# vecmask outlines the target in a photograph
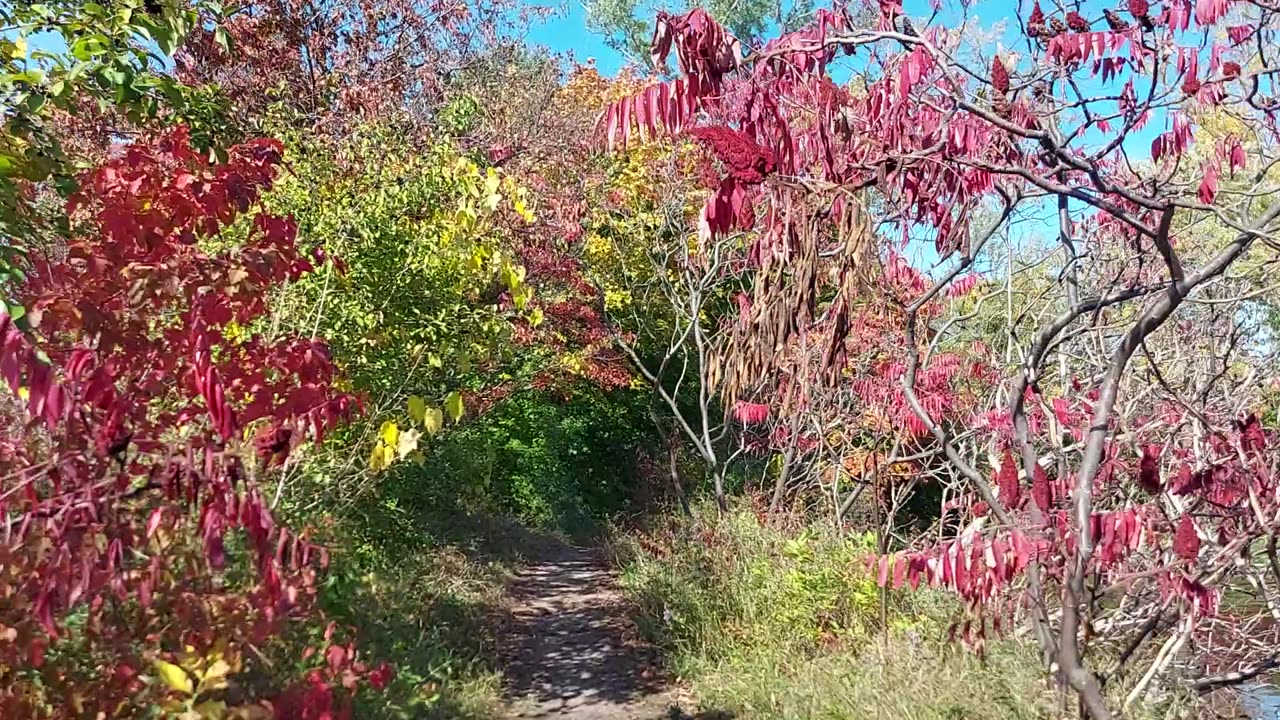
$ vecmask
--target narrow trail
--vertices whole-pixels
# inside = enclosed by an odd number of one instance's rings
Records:
[[[537,550],[537,556],[517,574],[510,588],[510,615],[500,637],[499,652],[507,678],[508,709],[512,718],[553,718],[559,720],[655,720],[685,717],[671,707],[673,694],[663,679],[655,651],[636,638],[614,575],[605,560],[594,550],[559,545]]]

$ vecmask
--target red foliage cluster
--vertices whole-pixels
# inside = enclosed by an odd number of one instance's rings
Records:
[[[231,42],[229,51],[219,43],[211,25],[198,25],[175,58],[176,74],[184,83],[217,85],[241,118],[261,118],[272,104],[282,102],[323,127],[402,114],[405,106],[431,107],[445,100],[450,74],[467,65],[499,41],[509,23],[537,12],[517,9],[507,0],[482,0],[472,3],[451,3],[444,0],[384,0],[376,3],[353,0],[251,0],[237,4],[236,13],[222,25]]]
[[[583,361],[581,375],[602,389],[610,390],[628,386],[632,380],[627,359],[613,347],[612,339],[598,308],[598,290],[586,280],[581,262],[568,253],[554,251],[544,245],[530,243],[522,249],[522,256],[530,281],[537,284],[541,299],[535,301],[546,317],[545,323],[536,328],[525,324],[517,329],[516,340],[522,344],[536,344],[553,352],[581,352]],[[534,387],[547,388],[556,382],[566,380],[560,370],[538,372],[533,381]]]
[[[1030,37],[1035,38],[1041,37],[1046,32],[1045,17],[1038,0],[1033,3],[1032,9],[1027,21],[1027,32]]]
[[[730,176],[745,184],[759,184],[777,168],[777,162],[773,151],[759,144],[747,134],[724,126],[713,126],[691,129],[689,134],[711,147],[717,158],[725,164]]]
[[[717,87],[724,75],[737,67],[741,52],[740,43],[733,37],[703,9],[696,8],[683,15],[659,14],[652,44],[652,55],[655,66],[663,65],[674,42],[681,72],[687,75],[705,80],[713,88]]]
[[[0,369],[10,390],[26,399],[25,415],[11,414],[0,460],[0,505],[12,521],[1,545],[0,665],[40,664],[49,691],[77,698],[109,715],[149,691],[137,678],[152,658],[189,645],[201,654],[220,644],[228,656],[239,656],[243,642],[258,643],[310,609],[325,551],[275,522],[255,480],[309,434],[317,440],[352,410],[355,400],[333,389],[335,370],[323,346],[301,338],[259,338],[253,328],[266,313],[269,290],[312,269],[298,254],[291,220],[254,211],[259,195],[270,186],[281,158],[279,144],[264,140],[231,149],[227,163],[213,165],[193,150],[180,129],[152,144],[136,144],[85,177],[69,206],[77,232],[62,251],[32,255],[32,269],[19,291],[31,328],[30,334],[20,333],[6,317],[0,324]],[[60,654],[57,669],[30,651],[65,638],[87,645],[106,671],[87,678],[74,666],[74,654]],[[0,682],[0,715],[25,718],[34,712],[24,682],[10,675]],[[246,568],[252,580],[235,583],[221,574],[233,563]],[[227,541],[230,532],[244,533],[245,556],[233,556]],[[70,629],[63,620],[72,612],[88,613],[83,625]],[[337,670],[358,675],[352,650]],[[252,424],[261,424],[256,449],[245,439]],[[243,237],[230,244],[233,226]]]
[[[740,422],[747,425],[753,425],[762,423],[768,419],[769,415],[769,406],[765,404],[739,401],[733,405],[733,415]]]

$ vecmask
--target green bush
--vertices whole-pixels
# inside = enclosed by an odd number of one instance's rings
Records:
[[[629,508],[632,500],[646,491],[637,463],[647,447],[649,424],[642,394],[629,391],[604,392],[584,382],[566,392],[525,391],[513,394],[488,412],[446,433],[432,448],[421,467],[409,462],[391,470],[383,480],[379,493],[419,507],[454,507],[467,512],[503,515],[520,520],[529,526],[577,534],[590,532],[602,520]]]

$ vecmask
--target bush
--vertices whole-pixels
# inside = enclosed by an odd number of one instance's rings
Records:
[[[634,499],[648,490],[636,464],[645,451],[650,423],[645,413],[644,395],[629,391],[605,392],[582,382],[567,392],[526,391],[513,394],[487,413],[443,435],[420,467],[409,462],[392,470],[381,481],[380,493],[409,505],[428,508],[453,507],[468,512],[507,515],[534,527],[573,533],[588,533],[602,520],[628,508]]]

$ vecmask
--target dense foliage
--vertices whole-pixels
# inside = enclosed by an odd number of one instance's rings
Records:
[[[324,345],[292,336],[269,341],[236,333],[266,312],[265,290],[310,272],[313,263],[297,253],[293,221],[256,210],[260,195],[272,182],[281,158],[279,144],[263,141],[230,149],[226,164],[209,164],[193,151],[181,129],[147,146],[137,145],[91,174],[68,205],[77,230],[59,256],[33,254],[27,280],[17,288],[29,334],[4,317],[4,382],[26,409],[5,427],[6,503],[4,658],[9,669],[3,698],[7,715],[61,714],[60,707],[94,715],[149,700],[207,714],[228,704],[218,696],[230,675],[252,661],[248,649],[285,629],[289,620],[308,611],[326,552],[274,521],[259,486],[309,437],[317,440],[349,414],[356,401],[332,387],[334,369]],[[351,651],[330,634],[320,656],[329,660],[306,684],[275,698],[276,710],[341,706],[348,692],[337,681],[346,672],[352,689],[363,666],[353,669]],[[243,214],[250,226],[244,242],[229,252],[210,254],[200,248]],[[140,682],[154,667],[163,683]]]
[[[647,529],[623,534],[621,560],[643,626],[706,700],[753,717],[843,716],[854,698],[910,693],[901,676],[871,683],[877,663],[939,669],[931,697],[875,707],[920,717],[1170,712],[1280,666],[1280,483],[1277,479],[1277,170],[1276,6],[1262,0],[1021,3],[1001,26],[978,16],[991,2],[717,3],[660,9],[628,0],[591,0],[587,20],[636,62],[613,78],[549,55],[522,39],[543,8],[510,2],[58,0],[0,8],[0,708],[5,717],[486,717],[498,712],[499,668],[492,649],[504,575],[553,532],[587,539],[625,517]]]

